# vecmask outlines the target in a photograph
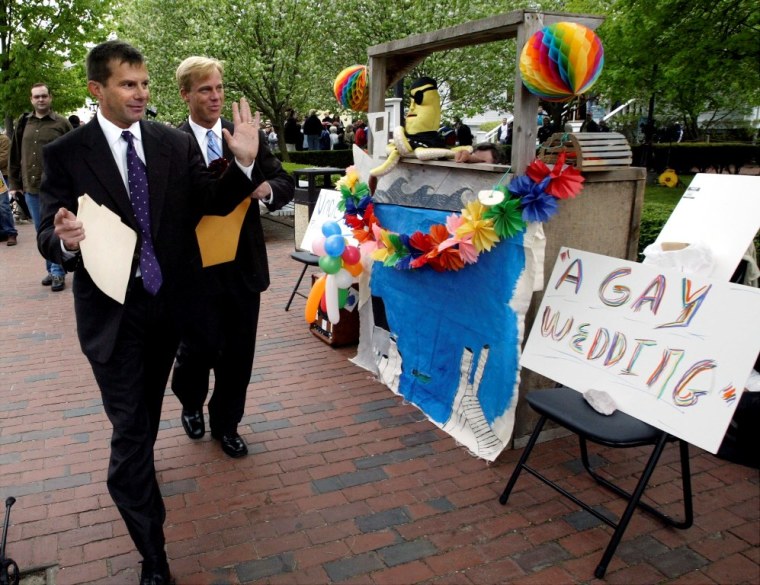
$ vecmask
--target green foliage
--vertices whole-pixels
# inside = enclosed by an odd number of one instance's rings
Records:
[[[426,2],[399,0],[392,3],[360,0],[258,0],[241,3],[229,0],[134,0],[125,4],[119,14],[119,35],[142,49],[151,64],[152,102],[162,119],[175,123],[186,117],[186,108],[179,98],[173,74],[180,61],[191,54],[210,56],[225,61],[225,80],[229,102],[243,94],[271,121],[280,137],[286,110],[291,107],[304,113],[312,108],[343,114],[332,93],[333,83],[338,72],[352,64],[367,64],[367,50],[370,46],[492,15],[530,2],[518,2],[503,10],[484,0],[433,0]],[[470,114],[488,109],[507,110],[514,83],[514,41],[487,44],[431,55],[408,73],[408,80],[426,74],[442,83],[443,98],[451,107],[452,115]]]
[[[688,138],[696,138],[700,131],[697,120],[702,112],[723,112],[706,123],[708,127],[730,112],[743,112],[760,102],[760,54],[757,43],[760,15],[755,0],[610,0],[604,2],[596,0],[588,2],[572,2],[574,9],[586,5],[605,14],[606,20],[598,32],[605,46],[605,69],[595,89],[612,101],[636,98],[644,105],[654,95],[657,112],[668,112],[683,124]]]
[[[639,247],[638,246],[639,257],[641,258],[644,249],[655,241],[660,232],[670,216],[675,205],[670,205],[666,203],[648,203],[645,196],[645,202],[642,211],[640,226]]]
[[[492,130],[501,124],[501,122],[499,121],[494,121],[492,122],[486,122],[482,124],[479,126],[479,130],[487,133],[488,132]]]
[[[53,108],[62,113],[70,112],[84,105],[87,92],[83,63],[88,43],[105,40],[111,3],[101,0],[0,0],[0,113],[6,120],[31,110],[30,89],[33,84],[39,82],[47,83],[54,97]]]

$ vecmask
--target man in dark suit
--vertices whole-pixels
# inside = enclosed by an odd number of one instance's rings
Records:
[[[78,336],[100,389],[104,408],[113,428],[107,486],[143,559],[140,585],[164,585],[171,582],[163,530],[165,511],[156,476],[153,449],[158,430],[164,392],[178,344],[177,317],[172,310],[182,289],[194,284],[188,280],[200,260],[193,229],[202,213],[227,214],[258,187],[252,168],[259,145],[259,114],[252,116],[246,100],[233,107],[234,137],[225,130],[225,137],[237,160],[217,179],[209,172],[192,137],[162,124],[143,121],[149,97],[147,69],[140,51],[121,41],[108,41],[93,48],[87,56],[88,89],[100,104],[96,119],[45,147],[43,152],[44,176],[41,186],[41,220],[37,243],[42,255],[74,272],[73,292]],[[136,250],[131,264],[126,296],[122,304],[103,293],[94,282],[80,255],[80,244],[86,236],[82,222],[76,217],[79,196],[85,194],[111,211],[138,234]],[[108,253],[106,242],[101,251]]]
[[[246,394],[252,371],[261,293],[270,285],[266,250],[258,205],[248,205],[241,225],[234,224],[225,230],[240,235],[234,256],[204,268],[198,285],[186,291],[184,313],[194,315],[194,319],[186,321],[172,377],[172,389],[183,405],[181,420],[184,429],[191,439],[200,439],[205,433],[203,406],[209,391],[210,368],[214,370],[215,382],[209,405],[209,424],[212,437],[220,441],[223,450],[230,458],[242,457],[248,453],[247,445],[237,431],[244,412]],[[216,165],[219,158],[231,161],[232,155],[226,141],[222,139],[222,128],[233,132],[232,124],[221,117],[224,101],[223,66],[219,61],[203,57],[189,57],[178,66],[176,76],[182,98],[189,106],[189,119],[179,128],[195,137],[207,164]],[[283,170],[279,160],[268,150],[263,132],[259,138],[259,149],[253,172],[259,185],[254,194],[271,212],[280,208],[293,198],[295,181]]]

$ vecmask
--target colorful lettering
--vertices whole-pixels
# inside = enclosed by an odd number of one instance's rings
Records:
[[[662,358],[660,362],[650,376],[646,383],[650,387],[655,384],[665,370],[667,364],[671,362],[671,357],[675,356],[676,360],[666,377],[662,385],[657,397],[660,398],[664,392],[666,386],[683,357],[686,351],[678,349],[667,349],[663,351]]]
[[[575,284],[575,293],[577,294],[582,283],[583,275],[582,259],[575,259],[560,277],[555,286],[556,291],[562,283],[566,281]],[[576,266],[576,273],[571,275],[571,270]]]
[[[664,275],[658,275],[649,285],[637,300],[633,303],[632,308],[635,312],[639,311],[644,303],[651,303],[651,310],[653,314],[656,314],[665,292],[666,288],[666,280]]]
[[[577,333],[571,338],[570,343],[571,349],[581,354],[583,353],[582,343],[588,338],[588,334],[587,330],[590,324],[588,323],[581,323],[577,328],[578,333]]]
[[[686,387],[695,377],[701,373],[714,369],[718,365],[714,360],[706,359],[697,362],[690,367],[684,374],[674,388],[672,396],[675,405],[681,407],[686,407],[691,406],[697,403],[700,396],[707,394],[707,391],[695,391]]]
[[[708,285],[704,286],[692,294],[691,290],[692,282],[689,278],[682,278],[682,298],[683,310],[675,321],[658,326],[658,328],[688,327],[691,321],[695,316],[713,285]]]
[[[619,296],[616,298],[605,298],[605,289],[611,281],[622,276],[628,275],[632,272],[630,268],[621,268],[610,273],[602,282],[599,288],[599,299],[606,305],[612,307],[617,307],[626,303],[630,296],[630,288],[620,285],[616,285],[612,287],[612,292]]]
[[[627,365],[625,369],[620,372],[623,375],[638,375],[633,372],[633,368],[637,359],[640,355],[643,348],[652,346],[656,345],[656,341],[652,340],[640,339],[636,339],[637,344]]]
[[[557,330],[557,326],[559,318],[559,314],[558,312],[551,316],[551,308],[547,305],[542,316],[541,335],[544,337],[551,336],[553,340],[558,341],[562,340],[569,332],[572,326],[574,319],[572,318],[567,321],[559,332]]]
[[[604,328],[599,328],[587,356],[587,360],[594,360],[599,358],[606,350],[609,340],[609,332]]]
[[[610,348],[605,359],[604,364],[605,366],[614,365],[622,359],[627,347],[626,337],[621,332],[616,332],[611,343]]]

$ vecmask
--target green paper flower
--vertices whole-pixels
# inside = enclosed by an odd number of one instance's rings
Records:
[[[509,238],[526,229],[526,224],[522,217],[522,212],[519,199],[506,199],[499,204],[489,208],[484,212],[483,217],[493,219],[493,230],[503,239]]]

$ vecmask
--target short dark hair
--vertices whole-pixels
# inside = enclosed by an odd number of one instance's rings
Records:
[[[139,65],[144,63],[144,58],[141,52],[134,47],[123,41],[117,40],[111,40],[100,44],[93,48],[89,53],[86,60],[86,65],[88,80],[97,82],[106,85],[112,73],[110,65],[111,61],[116,61],[120,64],[125,62],[131,65]]]
[[[479,152],[490,151],[492,154],[494,164],[506,164],[506,156],[504,150],[497,145],[489,142],[477,144],[474,148],[474,152]]]
[[[32,91],[36,88],[43,87],[45,87],[48,92],[49,95],[51,95],[50,89],[47,84],[42,82],[38,82],[33,85],[32,86],[30,91]]]

